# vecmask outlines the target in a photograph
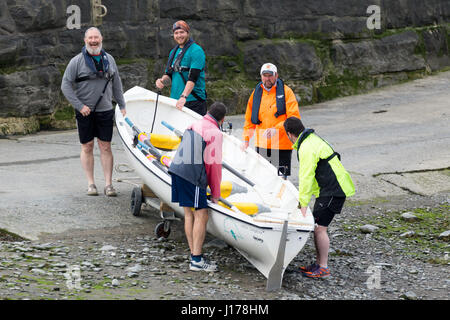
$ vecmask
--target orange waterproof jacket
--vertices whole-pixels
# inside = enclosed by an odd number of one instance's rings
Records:
[[[252,123],[251,120],[254,90],[249,98],[245,115],[245,120],[243,136],[244,141],[249,141],[255,132],[256,130],[256,137],[255,146],[267,149],[292,150],[293,148],[292,144],[287,136],[283,126],[284,122],[287,118],[292,116],[300,118],[298,103],[292,90],[284,84],[286,107],[286,113],[276,118],[275,113],[277,112],[276,99],[276,86],[273,86],[269,93],[261,84],[263,90],[259,112],[259,120],[262,122],[258,125]],[[263,135],[264,131],[269,128],[273,128],[277,129],[277,134],[269,139],[266,139]]]

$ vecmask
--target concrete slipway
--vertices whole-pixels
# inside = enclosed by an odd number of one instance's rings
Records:
[[[431,195],[437,193],[450,193],[450,71],[434,76],[356,96],[348,97],[300,108],[301,115],[305,126],[313,128],[341,154],[344,166],[350,171],[358,192],[351,201],[364,201],[372,199],[396,197],[411,194]],[[69,236],[72,230],[90,230],[100,228],[113,228],[117,230],[131,230],[135,227],[145,227],[155,220],[156,212],[139,218],[132,216],[129,210],[130,196],[134,183],[140,183],[134,172],[130,171],[118,137],[114,136],[113,141],[116,169],[114,173],[115,186],[119,194],[117,198],[108,198],[104,196],[90,197],[85,195],[86,181],[79,160],[80,147],[76,130],[61,132],[47,132],[26,136],[15,136],[0,140],[0,229],[5,229],[31,240],[38,240],[42,235],[64,233]],[[243,115],[227,117],[233,123],[234,135],[240,137],[243,120]],[[96,148],[96,176],[98,188],[102,190],[104,185],[98,152]],[[295,184],[299,181],[295,175],[299,164],[293,155],[294,175],[290,178]],[[149,225],[149,234],[154,229]]]

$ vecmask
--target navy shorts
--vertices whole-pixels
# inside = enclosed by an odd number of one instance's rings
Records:
[[[325,197],[318,197],[315,202],[313,210],[313,215],[316,223],[320,226],[328,227],[333,219],[335,214],[339,214],[341,212],[346,198],[344,197],[339,197],[327,196]]]
[[[109,111],[99,112],[91,112],[88,117],[83,116],[80,112],[76,111],[76,115],[77,125],[80,143],[83,144],[87,143],[91,141],[96,137],[100,140],[107,142],[109,142],[112,140],[114,120],[114,109]]]
[[[172,192],[172,202],[178,202],[181,207],[189,207],[193,208],[198,209],[208,208],[206,190],[201,188],[178,176],[174,174],[171,174],[172,180],[172,184],[171,188]]]

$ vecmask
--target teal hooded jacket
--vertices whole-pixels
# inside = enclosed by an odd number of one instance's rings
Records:
[[[317,197],[322,196],[349,197],[355,194],[355,190],[353,182],[349,174],[342,165],[338,155],[327,142],[315,134],[313,129],[306,129],[300,135],[293,147],[297,150],[297,155],[299,162],[299,200],[301,207],[307,207],[313,194]]]

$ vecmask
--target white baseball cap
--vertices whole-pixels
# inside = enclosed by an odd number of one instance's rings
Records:
[[[273,74],[271,75],[275,75],[277,72],[277,68],[274,64],[270,63],[266,63],[262,65],[260,73],[261,74],[269,72]]]

